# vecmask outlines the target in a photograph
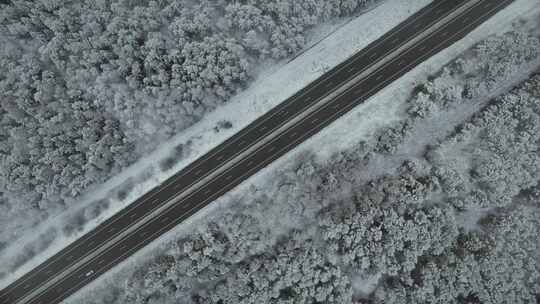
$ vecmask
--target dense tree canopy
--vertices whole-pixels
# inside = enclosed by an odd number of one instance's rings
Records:
[[[309,29],[332,18],[350,15],[372,2],[364,0],[344,1],[319,0],[313,1],[239,1],[217,0],[210,1],[168,0],[151,1],[137,0],[76,0],[13,0],[0,2],[0,195],[7,205],[6,218],[33,210],[41,216],[63,207],[91,185],[99,184],[120,171],[161,142],[198,121],[205,114],[247,86],[256,71],[253,66],[290,57],[304,47]]]
[[[105,295],[111,303],[249,303],[479,303],[535,303],[540,297],[540,185],[540,74],[523,75],[522,71],[538,68],[539,48],[530,50],[525,45],[538,45],[540,39],[523,33],[507,33],[483,41],[446,66],[411,96],[406,104],[408,114],[395,124],[383,128],[368,139],[321,162],[310,154],[304,154],[296,162],[278,170],[264,189],[254,189],[232,199],[232,207],[211,217],[207,223],[170,243],[125,280],[126,284],[106,291]],[[500,95],[498,89],[523,76],[528,78]],[[80,299],[80,303],[100,303],[95,299]],[[424,138],[426,128],[438,131]],[[485,56],[493,50],[497,56]]]

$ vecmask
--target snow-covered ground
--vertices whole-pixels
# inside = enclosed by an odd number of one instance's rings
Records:
[[[44,242],[33,233],[20,237],[17,243],[11,245],[3,250],[0,259],[7,262],[0,266],[0,272],[10,273],[0,281],[0,288],[5,286],[61,249],[68,243],[79,237],[132,202],[138,197],[193,161],[227,138],[322,74],[331,67],[344,60],[429,3],[431,0],[416,0],[405,2],[397,2],[387,1],[353,20],[322,26],[311,34],[310,40],[318,42],[292,61],[281,66],[262,66],[260,75],[247,90],[235,97],[226,105],[209,114],[198,123],[183,132],[155,152],[141,160],[105,184],[94,189],[82,197],[82,202],[76,209],[51,219],[36,227],[35,231],[55,231],[54,237]],[[174,167],[164,172],[160,168],[161,161],[174,153],[175,147],[184,146],[182,155]],[[8,271],[15,261],[19,263],[21,252],[29,251],[28,248],[36,248],[40,254],[24,262],[13,272]],[[98,217],[80,221],[79,214],[98,213]],[[119,199],[118,192],[124,190],[126,184],[133,187],[126,196]],[[219,128],[217,122],[221,121],[231,121],[232,128]],[[103,205],[102,198],[107,199],[108,203]],[[69,233],[65,233],[66,226],[69,226]],[[321,41],[329,33],[333,34]]]
[[[185,225],[180,225],[154,243],[155,247],[148,247],[140,251],[133,257],[89,286],[71,299],[88,298],[95,288],[110,280],[118,280],[118,276],[128,273],[134,264],[141,264],[148,260],[154,250],[158,250],[164,242],[190,231],[194,223],[200,224],[205,223],[205,218],[216,214],[216,209],[225,208],[232,199],[253,188],[264,189],[272,180],[280,169],[288,165],[307,151],[313,151],[322,162],[335,152],[349,148],[360,140],[372,135],[380,128],[391,124],[403,116],[404,105],[417,85],[426,81],[428,76],[433,74],[448,62],[480,40],[490,35],[504,32],[519,17],[526,17],[538,13],[539,6],[536,0],[518,0],[505,10],[501,12],[459,42],[433,57],[382,91],[365,104],[358,107],[287,155],[260,172],[253,178],[243,184],[191,219]],[[257,115],[265,111],[322,73],[368,43],[400,20],[396,15],[404,18],[428,2],[417,2],[407,5],[403,4],[399,13],[394,4],[387,2],[370,12],[358,18],[326,39],[294,61],[262,79],[258,80],[254,88],[239,96],[237,100],[210,116],[192,129],[190,134],[184,134],[172,143],[171,148],[192,139],[190,154],[180,161],[171,172],[181,168],[190,161],[211,148],[213,143],[229,136],[248,123]],[[212,131],[215,122],[224,119],[232,121],[234,127],[217,133]],[[167,177],[165,173],[152,178],[152,182],[160,181]],[[168,155],[165,149],[156,159]],[[359,32],[357,28],[366,28],[366,32]],[[388,22],[381,23],[383,16]],[[381,24],[389,25],[384,30]],[[370,25],[374,26],[372,30],[368,30]]]
[[[4,285],[30,268],[51,255],[65,244],[93,227],[131,202],[139,195],[210,149],[218,142],[233,134],[256,117],[278,103],[332,66],[343,60],[430,1],[415,1],[410,3],[384,3],[376,9],[358,18],[326,39],[292,62],[282,67],[272,68],[249,89],[244,93],[236,97],[234,101],[212,114],[180,136],[172,141],[168,146],[153,154],[110,182],[97,193],[88,198],[89,204],[101,196],[107,195],[128,177],[140,175],[145,172],[153,176],[144,183],[139,183],[126,199],[113,201],[109,209],[94,220],[85,224],[83,229],[68,237],[60,237],[53,242],[43,254],[27,263],[16,273],[2,282]],[[364,136],[373,132],[379,127],[390,123],[400,117],[401,106],[417,83],[424,81],[427,75],[437,70],[449,60],[477,41],[490,34],[501,32],[515,17],[527,14],[537,5],[536,1],[520,0],[462,41],[436,56],[376,96],[368,103],[357,108],[342,119],[311,139],[292,153],[235,190],[234,196],[250,187],[263,188],[273,170],[283,166],[291,159],[304,151],[316,147],[317,155],[322,159],[327,158],[334,151],[347,148]],[[191,142],[184,156],[172,170],[161,173],[156,163],[168,156],[170,149],[189,141]],[[232,128],[215,132],[216,121],[227,120],[232,122]],[[8,250],[1,260],[8,259],[17,254],[24,242]],[[179,227],[163,239],[182,233],[188,224]],[[190,220],[190,224],[206,217],[203,212]],[[211,212],[219,204],[228,199],[225,197],[204,212]],[[50,222],[45,224],[42,230],[48,226],[59,224]],[[137,263],[135,258],[124,264]],[[145,253],[136,255],[144,259]],[[321,151],[320,146],[330,147]],[[147,248],[146,253],[151,252],[153,248]],[[389,21],[381,23],[381,19]]]

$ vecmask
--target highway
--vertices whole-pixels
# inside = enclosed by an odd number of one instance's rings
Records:
[[[383,36],[322,76],[173,176],[106,221],[0,291],[0,304],[54,304],[60,302],[96,278],[192,215],[313,135],[359,104],[364,102],[383,88],[427,59],[460,39],[494,14],[510,4],[513,0],[436,0]]]

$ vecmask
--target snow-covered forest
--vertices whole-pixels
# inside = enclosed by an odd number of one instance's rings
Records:
[[[261,72],[259,68],[266,62],[281,62],[295,56],[308,42],[310,29],[329,20],[352,15],[378,2],[374,0],[263,1],[259,0],[234,1],[224,0],[203,1],[175,0],[144,1],[140,0],[96,1],[32,0],[0,1],[0,191],[0,249],[9,244],[25,230],[73,205],[80,194],[93,185],[99,184],[118,173],[164,141],[193,124],[247,86]]]
[[[76,304],[163,304],[334,303],[338,304],[427,303],[540,303],[540,17],[536,14],[533,19],[515,23],[513,27],[475,44],[411,91],[397,121],[378,129],[346,150],[334,152],[329,158],[320,158],[317,151],[301,153],[283,167],[275,167],[264,187],[251,186],[221,199],[227,202],[182,233],[170,237],[123,272],[114,273],[65,302]],[[0,250],[14,244],[23,231],[73,206],[86,190],[111,178],[173,136],[183,131],[248,87],[262,72],[262,66],[287,62],[310,44],[310,30],[329,21],[352,16],[383,0],[206,0],[91,0],[0,0]],[[69,235],[109,206],[110,200],[101,200],[75,214],[62,230],[38,231],[39,242],[19,250],[14,260],[2,260],[1,279],[46,248],[59,233]],[[176,161],[175,156],[160,164],[168,168]],[[123,197],[133,186],[132,180],[123,192],[114,194]],[[230,128],[229,121],[219,121],[219,128]]]
[[[513,28],[480,42],[450,62],[411,92],[400,121],[379,130],[347,150],[334,153],[329,159],[321,160],[314,153],[304,153],[289,166],[279,169],[265,188],[252,188],[233,199],[230,206],[195,228],[195,232],[178,237],[125,277],[113,278],[117,285],[97,284],[91,295],[74,299],[70,303],[84,304],[111,303],[353,303],[538,303],[540,299],[540,85],[540,21],[536,15],[534,20],[515,24]]]

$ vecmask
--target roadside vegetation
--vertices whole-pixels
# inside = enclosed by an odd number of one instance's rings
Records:
[[[170,0],[150,1],[129,0],[109,1],[11,0],[0,3],[0,250],[35,225],[75,205],[79,196],[92,186],[101,184],[174,135],[181,132],[250,84],[261,71],[258,67],[283,62],[293,57],[309,43],[310,30],[322,23],[353,15],[377,2],[373,0],[332,1],[328,0],[302,1],[205,1],[198,3],[189,0],[175,1]]]
[[[96,287],[93,297],[78,299],[75,303],[217,303],[486,303],[536,303],[540,298],[540,141],[540,39],[538,35],[517,25],[513,29],[480,42],[451,62],[412,92],[400,121],[379,131],[349,150],[336,152],[329,160],[319,160],[315,153],[305,153],[289,167],[279,169],[266,189],[253,188],[233,199],[232,207],[213,216],[193,233],[181,236],[168,244],[153,258],[140,265],[116,286]]]

